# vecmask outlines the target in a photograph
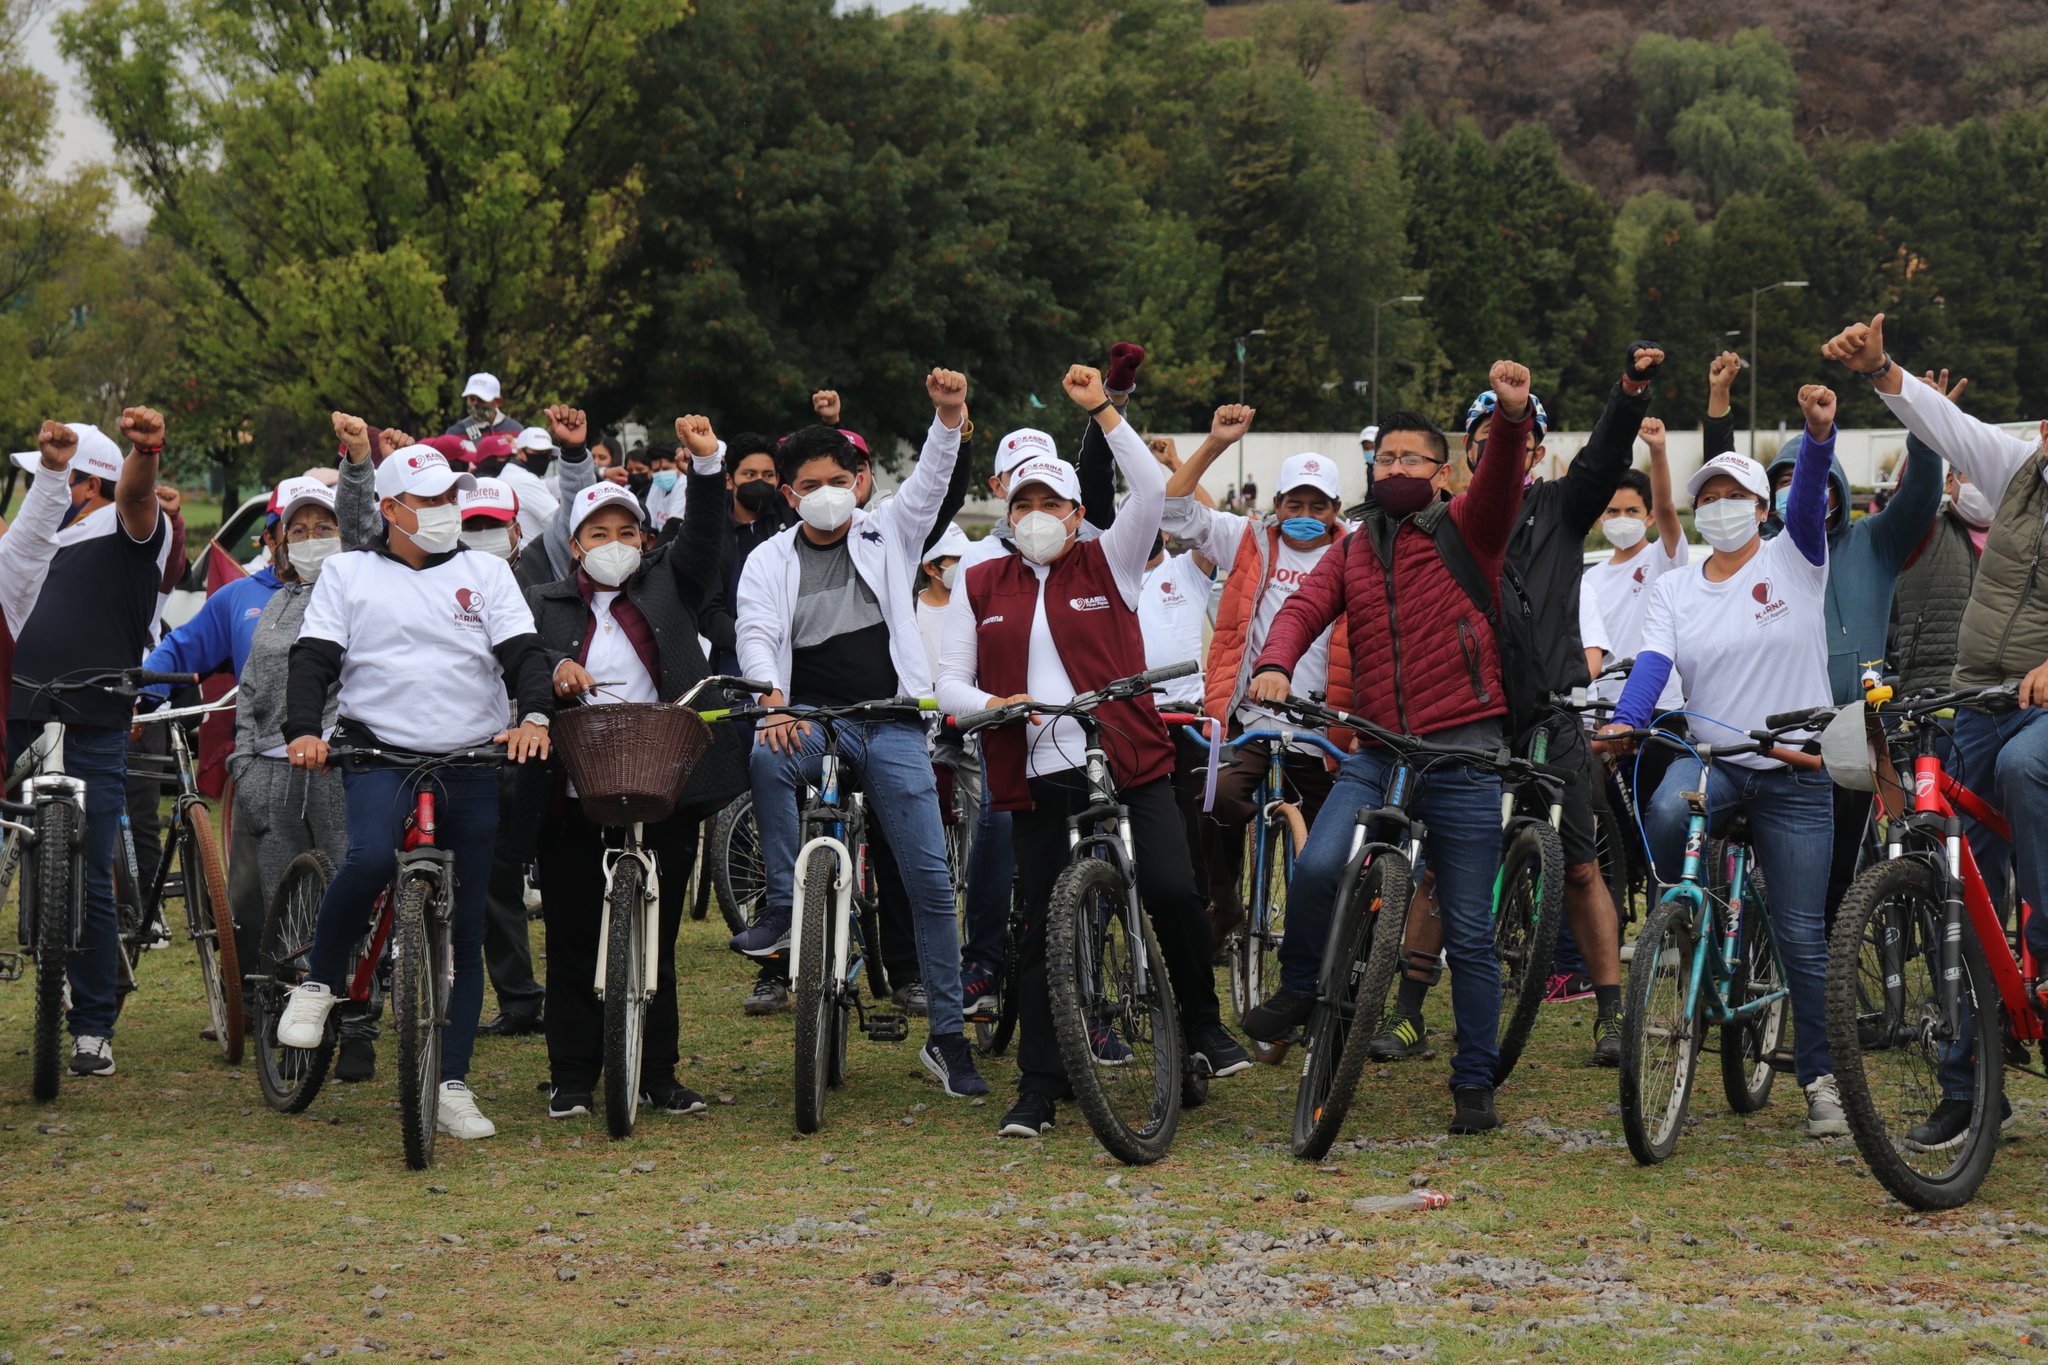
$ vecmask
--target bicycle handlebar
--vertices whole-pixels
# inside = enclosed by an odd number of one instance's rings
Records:
[[[1094,710],[1106,702],[1130,699],[1152,690],[1155,686],[1200,672],[1200,664],[1190,660],[1149,670],[1114,681],[1095,691],[1077,695],[1069,702],[1058,704],[1036,702],[1014,703],[977,712],[948,717],[945,723],[949,730],[963,735],[996,725],[1010,723],[1034,715],[1076,715]]]
[[[327,756],[328,766],[351,760],[379,761],[412,768],[422,768],[468,764],[479,765],[502,762],[507,756],[506,745],[498,744],[458,750],[437,754],[430,754],[389,747],[361,745],[330,745]]]
[[[182,686],[197,686],[201,677],[194,673],[174,673],[136,667],[128,669],[106,671],[73,678],[62,678],[39,681],[16,676],[12,679],[16,687],[29,692],[60,692],[86,690],[98,690],[120,695],[131,695],[142,687],[155,685]]]
[[[935,699],[904,696],[828,707],[805,707],[790,705],[777,707],[751,706],[708,710],[697,714],[708,724],[784,715],[800,721],[822,723],[866,719],[910,719],[919,714],[936,712],[940,709]]]
[[[1788,731],[1808,728],[1812,712],[1833,711],[1831,707],[1770,717],[1766,720],[1767,729],[1747,731],[1743,741],[1724,743],[1688,742],[1666,731],[1645,727],[1608,731],[1595,736],[1596,743],[1603,745],[1617,743],[1662,743],[1688,751],[1704,762],[1716,757],[1729,757],[1747,754],[1761,754],[1792,767],[1820,771],[1825,765],[1820,755],[1784,745],[1782,741]]]
[[[1498,775],[1531,780],[1559,789],[1578,780],[1577,773],[1514,755],[1505,745],[1493,751],[1430,744],[1423,738],[1391,731],[1361,717],[1290,697],[1285,702],[1261,703],[1269,708],[1298,716],[1322,728],[1346,728],[1374,738],[1406,759],[1430,762],[1455,762],[1490,770]]]

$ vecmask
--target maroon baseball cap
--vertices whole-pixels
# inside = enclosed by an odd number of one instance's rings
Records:
[[[463,437],[450,435],[429,438],[418,443],[439,452],[452,467],[463,468],[478,457],[476,444]]]
[[[478,462],[501,459],[508,460],[514,455],[516,448],[513,437],[503,434],[493,433],[481,437],[475,443],[472,459]]]

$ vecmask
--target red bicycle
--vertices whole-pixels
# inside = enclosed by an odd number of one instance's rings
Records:
[[[2015,687],[2005,686],[1918,697],[1882,710],[1895,723],[1880,735],[1872,713],[1843,714],[1822,743],[1837,781],[1860,786],[1853,754],[1868,753],[1867,783],[1886,803],[1885,859],[1855,879],[1840,905],[1830,946],[1827,1004],[1829,1042],[1841,1097],[1858,1149],[1880,1182],[1904,1203],[1921,1210],[1958,1207],[1972,1199],[1994,1159],[1999,1129],[2011,1116],[2002,1091],[2006,1066],[2044,1075],[2025,1063],[2044,1035],[2043,1020],[2030,1003],[2040,972],[2024,944],[2025,905],[2009,930],[1987,887],[1963,826],[1967,816],[2010,844],[2012,832],[2003,816],[1946,770],[1942,743],[1955,707],[2010,712],[2017,704]],[[1898,778],[1892,754],[1910,755],[1911,792]],[[1871,731],[1859,749],[1858,723]]]
[[[347,995],[358,1007],[370,1000],[389,951],[402,1137],[408,1167],[424,1170],[431,1164],[436,1133],[441,1041],[454,974],[452,933],[455,875],[453,851],[435,846],[435,791],[424,783],[415,794],[392,884],[379,893],[372,922],[349,975]],[[335,871],[329,856],[316,850],[295,857],[275,891],[264,928],[257,972],[250,978],[255,1003],[259,1082],[267,1104],[280,1112],[297,1113],[310,1106],[324,1082],[338,1038],[333,1014],[320,1045],[303,1050],[279,1044],[276,1030],[290,990],[305,978],[320,905]],[[452,765],[495,764],[505,757],[502,745],[431,755],[392,749],[335,746],[329,750],[329,762],[363,761],[421,772]]]

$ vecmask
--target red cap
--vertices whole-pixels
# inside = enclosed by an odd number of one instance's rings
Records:
[[[510,459],[516,451],[515,442],[510,435],[493,433],[484,436],[475,441],[473,459],[478,462],[499,459]]]
[[[452,467],[465,467],[477,458],[477,445],[465,438],[458,436],[439,436],[426,439],[418,443],[434,450],[442,455]]]
[[[871,458],[871,454],[868,444],[860,433],[850,429],[840,428],[840,434],[853,444],[863,455]]]

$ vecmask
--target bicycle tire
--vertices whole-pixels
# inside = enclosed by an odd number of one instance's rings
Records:
[[[1620,1072],[1620,1101],[1625,1139],[1639,1165],[1655,1165],[1669,1158],[1678,1143],[1696,1074],[1703,1029],[1698,1001],[1689,1013],[1683,1007],[1690,985],[1699,928],[1690,918],[1694,908],[1681,897],[1670,894],[1651,911],[1637,940],[1626,989]],[[1671,1063],[1668,1081],[1656,1064],[1661,1058]],[[1668,997],[1672,1005],[1659,1010]]]
[[[210,815],[203,804],[188,804],[179,836],[180,869],[188,926],[198,954],[202,979],[221,1054],[227,1064],[239,1064],[244,1056],[246,1025],[242,978],[224,865]],[[227,932],[220,932],[221,910],[228,909]]]
[[[607,910],[603,1074],[607,1129],[614,1139],[630,1138],[636,1122],[646,1010],[643,932],[645,870],[637,857],[620,856],[614,865]]]
[[[1857,1148],[1880,1183],[1903,1203],[1920,1211],[1956,1208],[1972,1200],[1997,1153],[2003,1062],[1998,999],[1984,946],[1967,927],[1961,937],[1962,989],[1970,1009],[1973,1106],[1969,1128],[1951,1148],[1928,1152],[1909,1145],[1901,1128],[1908,1117],[1926,1115],[1940,1095],[1938,1053],[1926,1055],[1941,1006],[1934,984],[1939,980],[1940,880],[1926,859],[1914,855],[1876,865],[1854,880],[1838,908],[1826,986],[1828,1039],[1839,1092]],[[1889,1076],[1876,1059],[1901,1055],[1911,1067],[1916,1052],[1934,1086]],[[1879,948],[1874,981],[1866,967],[1866,949]],[[1865,1012],[1865,1001],[1882,998],[1887,1002],[1874,1016]],[[1926,982],[1917,1002],[1905,995],[1915,981]],[[1887,991],[1886,977],[1896,977],[1897,987]]]
[[[73,845],[76,838],[77,811],[66,799],[47,799],[37,803],[37,831],[32,880],[24,878],[24,897],[33,896],[35,927],[36,992],[31,1091],[37,1101],[53,1101],[59,1093],[63,1066],[64,995],[73,898],[77,893],[73,874],[81,872]]]
[[[1496,1088],[1506,1083],[1525,1048],[1541,1005],[1554,959],[1555,942],[1563,915],[1564,856],[1560,836],[1545,820],[1527,820],[1511,828],[1504,843],[1499,882],[1501,901],[1495,908],[1495,943],[1502,988],[1494,1082]]]
[[[746,929],[765,892],[765,877],[753,815],[752,794],[743,794],[722,808],[717,817],[707,856],[712,886],[729,933],[738,934]]]
[[[1724,1092],[1733,1113],[1755,1113],[1767,1105],[1777,1074],[1769,1060],[1784,1040],[1789,1006],[1789,993],[1757,1016],[1722,1026],[1719,1048]],[[1769,911],[1767,884],[1760,865],[1752,859],[1748,868],[1739,970],[1729,983],[1728,1002],[1731,1007],[1784,986],[1785,982]]]
[[[1331,931],[1337,952],[1326,954],[1323,978],[1305,1030],[1305,1053],[1297,1092],[1291,1145],[1295,1157],[1320,1161],[1340,1134],[1366,1061],[1371,1038],[1399,963],[1407,916],[1413,893],[1413,872],[1406,855],[1389,848],[1376,849],[1339,900]]]
[[[1147,1165],[1162,1159],[1170,1149],[1181,1111],[1185,1053],[1173,991],[1148,914],[1138,913],[1143,953],[1152,965],[1149,996],[1136,990],[1132,971],[1127,914],[1129,885],[1123,870],[1097,857],[1071,862],[1060,874],[1048,902],[1046,959],[1054,1032],[1075,1099],[1104,1150],[1129,1165]],[[1137,1054],[1115,1067],[1105,1067],[1096,1056],[1095,1029],[1104,1029],[1136,1054],[1150,1041],[1149,1093],[1142,1122],[1134,1124],[1106,1088],[1103,1071],[1129,1067],[1134,1078],[1147,1076]],[[1143,1095],[1144,1081],[1136,1079],[1126,1090]],[[1114,990],[1114,1000],[1103,1001],[1104,989]]]
[[[316,849],[299,854],[291,861],[272,896],[264,924],[253,992],[258,1084],[267,1106],[280,1113],[297,1114],[309,1107],[324,1084],[336,1045],[337,1031],[330,1023],[318,1048],[294,1049],[276,1042],[276,1029],[289,991],[302,979],[319,907],[335,869],[327,854]]]
[[[795,1054],[795,1121],[799,1133],[814,1133],[822,1126],[830,1072],[828,1053],[832,1047],[838,1009],[832,978],[830,925],[837,908],[833,885],[838,861],[823,849],[813,851],[803,868],[800,904],[800,970],[792,985],[796,1003]]]
[[[1612,812],[1611,805],[1603,799],[1594,812],[1596,854],[1602,878],[1616,911],[1618,937],[1625,937],[1625,928],[1637,921],[1639,909],[1636,897],[1637,886],[1631,875],[1632,861],[1628,855],[1626,826]]]
[[[1291,878],[1294,861],[1306,841],[1306,827],[1299,808],[1291,802],[1280,804],[1281,825],[1268,825],[1264,835],[1266,880],[1263,918],[1253,897],[1246,897],[1247,920],[1230,941],[1230,981],[1233,1003],[1241,1026],[1244,1015],[1271,997],[1278,988],[1280,969],[1278,955],[1284,939],[1286,888]],[[1284,1042],[1268,1044],[1252,1040],[1246,1046],[1257,1061],[1278,1065],[1289,1046]],[[1252,859],[1257,850],[1247,850],[1247,879],[1258,864]]]
[[[406,1166],[417,1171],[430,1168],[433,1159],[437,1128],[442,1009],[437,990],[437,944],[427,914],[432,881],[421,875],[405,875],[396,889],[392,989],[393,1024],[396,1038],[400,1120]]]

